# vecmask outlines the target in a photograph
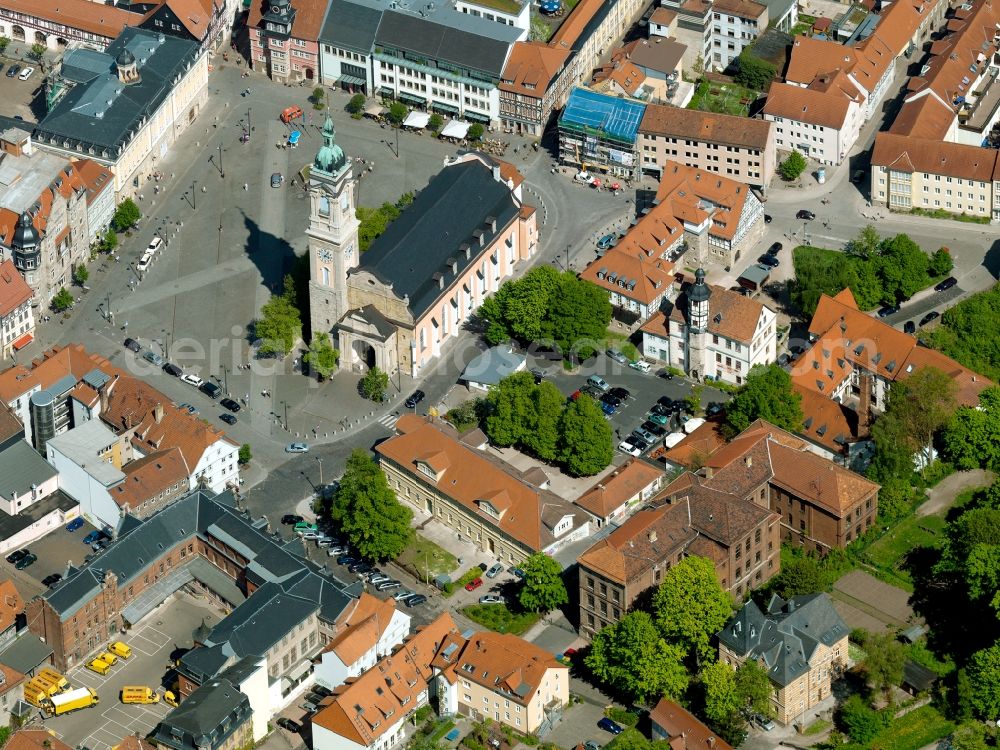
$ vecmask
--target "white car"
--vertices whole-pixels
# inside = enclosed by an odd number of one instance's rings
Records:
[[[148,269],[151,264],[153,259],[153,254],[147,252],[142,255],[136,266],[136,270],[139,272],[144,272]]]
[[[641,455],[641,450],[628,440],[623,440],[618,446],[618,450],[629,455],[637,457]]]
[[[201,378],[195,375],[191,374],[185,374],[180,377],[182,381],[191,385],[195,387],[200,387],[205,382]]]
[[[20,72],[19,76],[19,80],[24,81],[28,79],[33,73],[35,69],[29,66],[25,68]]]
[[[638,360],[628,364],[631,368],[639,371],[645,373],[649,372],[652,366],[647,362],[643,360]]]
[[[493,594],[481,596],[478,603],[486,605],[499,604],[505,604],[505,598],[500,595],[494,595]]]
[[[149,255],[153,255],[159,250],[163,243],[163,239],[158,236],[154,236],[148,245],[146,250],[144,254]]]

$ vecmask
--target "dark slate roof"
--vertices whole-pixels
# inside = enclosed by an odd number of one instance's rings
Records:
[[[370,5],[354,0],[331,0],[319,38],[320,43],[349,48],[369,55],[373,47],[377,31],[383,12],[374,2]]]
[[[227,680],[237,686],[250,677],[259,669],[259,657],[253,656],[243,658],[229,667],[220,675],[220,679]]]
[[[199,43],[134,27],[127,27],[102,53],[91,50],[71,50],[65,55],[61,76],[76,84],[57,102],[35,129],[35,140],[45,143],[51,143],[84,153],[92,146],[100,158],[115,158],[144,120],[150,118],[161,105],[179,79],[195,61],[200,53]],[[117,77],[115,60],[125,48],[136,57],[140,81],[127,85],[122,84]]]
[[[907,659],[904,663],[903,670],[903,682],[919,692],[925,692],[931,689],[939,677],[936,673],[911,659]]]
[[[43,641],[36,635],[25,630],[0,654],[0,663],[24,674],[29,674],[43,663],[47,662],[53,654],[53,648]]]
[[[182,656],[178,665],[179,671],[197,683],[203,683],[214,675],[219,674],[232,664],[234,656],[229,643],[205,646],[192,649]]]
[[[447,260],[457,260],[459,277],[471,265],[475,265],[497,235],[516,219],[520,207],[507,186],[493,177],[492,171],[479,161],[472,160],[447,167],[437,174],[402,213],[361,257],[361,270],[369,271],[384,282],[390,284],[399,298],[409,297],[409,307],[415,318],[423,314],[444,293],[434,276],[444,274],[445,288],[456,278]],[[476,230],[484,232],[483,248],[473,234]],[[496,219],[496,233],[485,222],[490,216]],[[461,246],[466,243],[472,247],[469,260]]]
[[[157,744],[181,750],[200,750],[219,747],[251,719],[252,711],[248,698],[226,679],[215,679],[197,689],[176,708],[171,711],[156,728],[154,739]]]
[[[236,657],[261,656],[319,608],[318,603],[300,596],[289,594],[278,583],[267,583],[214,627],[205,645],[209,646],[228,642]]]
[[[497,78],[501,75],[512,40],[506,41],[452,26],[442,14],[437,14],[430,20],[402,12],[387,10],[383,14],[375,39],[376,46],[384,46],[435,59],[450,62],[462,67],[487,73]],[[497,32],[508,29],[517,30],[494,23]]]
[[[740,657],[749,657],[763,661],[772,681],[784,687],[809,670],[809,664],[819,643],[829,647],[847,635],[849,629],[834,608],[827,593],[794,597],[787,601],[776,595],[772,598],[765,614],[751,599],[736,613],[718,634],[718,639]]]

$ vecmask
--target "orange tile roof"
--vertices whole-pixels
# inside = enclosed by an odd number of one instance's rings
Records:
[[[852,102],[857,103],[857,99],[852,99],[837,92],[826,92],[773,81],[769,90],[763,112],[764,114],[839,130],[845,125]]]
[[[726,288],[708,284],[711,291],[709,299],[709,316],[708,333],[720,336],[749,345],[753,340],[766,307],[762,303]],[[681,324],[688,325],[687,295],[692,285],[686,285],[675,301],[669,312],[669,319]],[[648,321],[642,329],[658,335],[661,329],[666,335],[666,325],[657,319]]]
[[[568,51],[579,48],[578,43],[583,32],[587,26],[607,0],[580,0],[560,26],[549,41],[550,46]]]
[[[666,260],[646,260],[614,247],[589,264],[579,276],[602,288],[648,305],[664,295],[673,281],[673,263]],[[627,284],[635,281],[634,289],[628,289]],[[624,282],[626,286],[622,286],[619,282]]]
[[[16,688],[26,679],[26,675],[13,668],[0,663],[0,675],[4,678],[0,682],[0,695],[4,695],[10,691]]]
[[[126,478],[110,490],[111,498],[122,508],[135,511],[145,502],[152,500],[178,483],[186,480],[191,474],[194,467],[187,464],[180,449],[173,447],[149,455],[129,463],[122,468]]]
[[[90,205],[103,191],[109,189],[113,190],[114,176],[112,172],[101,164],[92,160],[85,159],[75,162],[76,169],[87,191],[87,201]],[[92,0],[84,0],[88,3]]]
[[[16,623],[17,616],[24,611],[24,602],[11,579],[6,579],[0,582],[0,633],[4,632]]]
[[[11,259],[0,262],[0,319],[7,316],[29,301],[34,294],[14,265]]]
[[[630,61],[626,60],[619,60],[612,65],[610,72],[607,78],[615,83],[628,95],[634,95],[645,83],[646,77],[642,70]]]
[[[661,204],[669,202],[672,206],[673,215],[700,223],[705,219],[710,220],[709,234],[729,241],[735,237],[742,211],[750,192],[749,187],[735,180],[703,170],[666,160],[656,196]],[[688,218],[692,213],[697,217],[692,219]]]
[[[173,12],[193,37],[198,40],[205,40],[215,9],[212,5],[216,4],[211,0],[162,0]],[[294,6],[298,8],[298,2]]]
[[[857,439],[858,418],[856,413],[842,404],[794,382],[792,389],[801,396],[801,408],[803,415],[803,428],[798,434],[806,437],[830,451],[838,454],[843,452],[845,444]]]
[[[677,444],[665,452],[664,457],[668,463],[688,468],[699,467],[704,464],[704,460],[727,442],[722,433],[723,422],[721,418],[708,419]]]
[[[439,647],[449,633],[458,633],[457,627],[450,614],[446,611],[431,623],[410,637],[389,656],[384,658],[357,678],[349,680],[338,688],[311,720],[314,724],[362,746],[373,746],[378,738],[418,707],[416,697],[427,689],[432,674],[431,663]]]
[[[630,458],[626,463],[616,469],[576,499],[575,503],[599,518],[606,518],[628,501],[638,496],[648,488],[658,486],[665,476],[662,468],[636,458]]]
[[[498,88],[502,91],[508,91],[527,96],[541,98],[563,67],[571,54],[571,50],[558,48],[538,41],[515,42],[512,48],[503,72]]]
[[[943,141],[956,119],[956,114],[952,108],[940,100],[929,88],[919,94],[907,98],[903,103],[888,132],[902,136],[908,136],[939,141]]]
[[[379,640],[389,625],[396,610],[395,602],[391,597],[384,600],[363,592],[343,624],[344,630],[338,635],[324,648],[324,652],[333,651],[345,665],[352,665],[370,650],[375,648]]]
[[[672,750],[733,750],[732,746],[720,738],[716,734],[684,708],[663,697],[650,713],[650,720],[665,731],[667,743]]]
[[[735,146],[742,148],[764,150],[767,146],[773,126],[770,121],[695,110],[682,109],[666,105],[647,104],[639,129],[640,134],[661,135]]]
[[[98,355],[88,352],[82,345],[72,344],[65,347],[53,347],[28,365],[19,364],[0,372],[0,398],[9,403],[36,387],[45,389],[70,374],[78,380],[92,370],[97,369],[113,377],[116,370],[109,361]]]
[[[112,750],[156,750],[157,747],[144,738],[131,734],[124,737],[117,745],[113,746]]]
[[[579,513],[573,504],[546,490],[540,490],[514,475],[510,468],[492,459],[485,453],[463,445],[449,426],[431,418],[423,419],[414,415],[406,415],[397,422],[396,429],[400,434],[379,444],[376,449],[383,460],[387,459],[419,480],[432,486],[486,524],[493,526],[531,550],[541,550],[553,540],[552,529],[562,517]],[[432,459],[441,469],[437,480],[424,474],[417,466],[421,463],[427,464]],[[488,504],[500,514],[499,519],[483,508]]]
[[[652,23],[665,26],[670,25],[677,18],[677,14],[672,10],[663,6],[659,6],[654,11],[649,20]]]
[[[890,167],[902,171],[914,171],[988,182],[1000,175],[1000,161],[996,150],[961,144],[912,137],[883,132],[876,135],[871,161],[874,166]]]
[[[70,746],[63,742],[51,730],[31,728],[33,729],[22,729],[11,735],[4,746],[5,750],[71,750]]]
[[[820,39],[799,34],[794,39],[785,79],[790,82],[804,86],[810,84],[819,74],[837,70],[852,71],[857,63],[857,56],[854,48],[847,47],[831,40]]]
[[[124,28],[138,25],[142,20],[142,14],[131,12],[120,7],[84,0],[62,0],[47,2],[36,0],[4,0],[3,7],[6,11],[24,15],[29,18],[38,18],[103,37],[110,40],[116,38]]]

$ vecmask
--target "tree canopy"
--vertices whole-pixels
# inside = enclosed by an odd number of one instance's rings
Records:
[[[61,287],[57,293],[53,297],[50,303],[52,308],[56,312],[63,312],[71,308],[74,303],[74,299],[72,293],[68,291],[65,287]]]
[[[1000,640],[992,646],[976,652],[970,660],[967,670],[971,688],[970,700],[974,713],[980,718],[988,720],[995,720],[1000,714],[1000,648]]]
[[[995,471],[1000,469],[1000,387],[994,386],[983,391],[980,395],[979,408],[961,407],[955,411],[942,435],[942,443],[945,456],[960,469],[988,468]]]
[[[336,369],[339,356],[339,351],[332,346],[329,334],[320,332],[313,335],[309,350],[302,358],[317,375],[321,381],[329,378]]]
[[[735,61],[737,70],[734,76],[734,80],[741,85],[758,92],[767,90],[776,75],[776,67],[772,64],[755,56],[749,48],[744,48]]]
[[[862,668],[869,684],[873,690],[883,692],[886,698],[891,701],[892,687],[900,684],[903,678],[903,667],[906,660],[906,652],[902,645],[893,633],[889,632],[868,635],[864,643],[865,658],[862,664]]]
[[[807,166],[807,162],[804,156],[798,150],[793,150],[786,159],[780,162],[778,166],[781,177],[787,181],[792,181],[797,179],[805,170]]]
[[[1000,336],[995,335],[1000,328],[1000,284],[991,289],[968,297],[944,312],[939,325],[922,334],[932,346],[967,367],[986,376],[995,382],[1000,381]]]
[[[640,702],[664,696],[676,700],[682,696],[688,685],[688,674],[683,662],[684,651],[678,646],[670,645],[663,639],[649,614],[640,609],[626,614],[617,622],[606,627],[595,635],[590,652],[585,659],[586,666],[601,680],[614,690]]]
[[[735,433],[743,431],[753,422],[758,419],[764,419],[781,428],[793,432],[800,430],[802,425],[801,395],[793,390],[790,375],[782,368],[774,364],[764,366],[758,365],[751,369],[746,378],[745,382],[726,406],[726,420]]]
[[[695,662],[712,660],[714,653],[710,639],[723,627],[733,610],[731,595],[722,589],[716,576],[714,564],[706,558],[690,555],[668,570],[653,597],[653,609],[660,632],[669,643],[677,644],[685,655],[691,657]]]
[[[138,207],[131,198],[125,198],[116,208],[111,221],[112,225],[116,231],[123,232],[131,228],[136,225],[141,217],[141,213]]]
[[[347,461],[345,471],[332,503],[331,517],[364,559],[375,560],[393,559],[403,551],[413,538],[413,531],[410,525],[412,514],[410,509],[398,502],[383,473],[373,459],[363,450],[354,450]]]
[[[562,578],[562,567],[555,559],[543,553],[534,553],[521,566],[524,576],[524,581],[519,594],[519,602],[525,610],[536,612],[547,612],[568,603],[568,594]]]
[[[582,394],[564,409],[560,419],[560,439],[558,455],[569,473],[574,476],[588,476],[598,473],[609,465],[613,457],[613,450],[611,438],[611,427],[596,402],[587,395]]]
[[[380,402],[384,400],[386,391],[389,384],[389,379],[388,374],[376,366],[373,366],[365,373],[360,382],[361,389],[364,396],[370,400],[376,402]]]
[[[284,277],[284,290],[281,295],[273,296],[262,306],[260,318],[254,324],[255,335],[259,342],[259,352],[264,355],[274,355],[283,357],[289,353],[300,336],[302,327],[299,311],[295,305],[296,297],[294,282],[290,274]]]

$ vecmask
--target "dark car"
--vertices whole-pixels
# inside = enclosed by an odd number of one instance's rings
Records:
[[[772,216],[770,215],[765,214],[764,216],[764,220],[766,224],[768,224],[772,223]]]
[[[648,420],[641,424],[641,428],[646,431],[657,437],[663,436],[666,432],[663,426]]]
[[[33,564],[37,561],[37,556],[32,553],[28,553],[28,554],[15,563],[15,568],[19,570],[25,569]]]
[[[940,317],[940,312],[932,310],[922,317],[919,322],[919,326],[922,327],[926,325],[939,317]]]
[[[935,291],[940,292],[944,291],[951,288],[957,284],[957,279],[954,277],[948,277],[940,282],[934,287]]]
[[[916,330],[916,324],[911,320],[905,322],[903,328],[903,332],[910,334],[914,334]]]
[[[19,73],[21,69],[21,65],[13,64],[8,70],[5,77],[11,78],[15,77]]]
[[[886,305],[879,309],[878,314],[879,317],[884,318],[899,312],[900,307],[897,303],[896,305]]]
[[[774,242],[771,246],[767,251],[767,255],[777,255],[783,248],[782,243],[778,242]]]
[[[321,685],[314,685],[312,688],[312,692],[324,698],[333,695],[333,691]]]
[[[349,566],[348,567],[349,572],[357,574],[363,574],[371,572],[374,568],[373,564],[363,561],[357,561]]]
[[[657,403],[650,409],[650,413],[660,416],[667,417],[672,413],[672,409],[668,406],[666,406],[660,403]]]
[[[770,268],[777,268],[780,264],[780,260],[776,257],[772,255],[765,254],[759,257],[759,263],[766,266]]]
[[[635,435],[630,435],[628,440],[632,445],[642,453],[650,448],[650,443],[639,436]]]
[[[796,218],[802,220],[806,220],[810,221],[815,219],[816,217],[815,213],[809,210],[805,209],[800,209],[796,214]]]
[[[6,557],[6,561],[11,564],[15,564],[25,557],[30,554],[29,549],[23,548],[25,549],[16,550]]]
[[[208,382],[204,382],[199,386],[199,390],[213,399],[218,399],[222,394],[222,388],[214,383]]]
[[[609,390],[610,395],[614,396],[624,402],[628,400],[631,396],[630,392],[626,389],[622,387],[615,387]]]
[[[124,347],[133,352],[138,353],[142,348],[139,342],[131,338],[126,338],[124,341]]]
[[[421,390],[417,390],[410,395],[405,401],[404,404],[407,408],[415,408],[425,397],[425,393]]]
[[[84,537],[82,541],[84,544],[91,545],[95,543],[101,539],[105,535],[100,531],[96,530],[89,533]]]
[[[63,576],[59,573],[54,573],[49,575],[42,579],[42,584],[47,587],[50,587],[58,583],[62,580]]]
[[[675,409],[676,404],[675,400],[667,396],[662,396],[658,398],[657,403],[667,409],[671,411]]]
[[[81,517],[77,517],[70,522],[67,526],[66,531],[70,532],[74,532],[79,529],[83,527],[84,521]]]
[[[235,413],[240,411],[241,407],[239,403],[233,399],[229,398],[225,398],[220,401],[220,403],[223,407],[228,410]]]
[[[305,700],[318,705],[322,702],[324,696],[322,696],[314,692],[310,692],[305,696]]]
[[[601,729],[609,732],[615,735],[622,733],[623,729],[621,726],[608,717],[604,717],[597,722],[597,726]]]
[[[402,600],[407,606],[411,607],[416,606],[423,603],[427,601],[427,597],[422,594],[416,594],[406,598]]]
[[[336,558],[337,564],[342,565],[352,565],[357,562],[357,558],[350,554],[343,554]]]
[[[292,733],[299,733],[301,730],[301,725],[293,720],[285,717],[281,717],[277,719],[276,724],[280,727]]]
[[[303,522],[304,518],[300,515],[292,514],[286,514],[281,517],[281,525],[294,525]]]
[[[180,377],[183,375],[183,371],[178,365],[168,362],[162,366],[163,371],[170,375],[174,377]]]
[[[235,416],[229,413],[223,413],[219,415],[219,419],[227,424],[231,426],[237,424],[238,420]]]
[[[609,393],[607,393],[602,395],[601,399],[602,403],[606,404],[613,408],[618,408],[621,404],[621,399]]]

